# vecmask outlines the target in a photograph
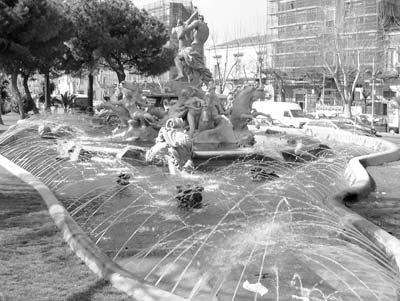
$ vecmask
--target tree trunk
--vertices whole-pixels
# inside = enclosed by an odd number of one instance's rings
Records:
[[[118,79],[119,83],[120,83],[125,80],[126,76],[123,70],[122,71],[120,70],[115,70],[115,71],[117,74]]]
[[[4,125],[4,123],[2,117],[3,100],[0,95],[0,125]]]
[[[120,83],[125,80],[126,76],[124,70],[124,66],[119,60],[116,60],[112,61],[108,61],[108,63],[111,68],[114,72],[116,72],[118,79],[119,83]]]
[[[11,75],[11,81],[13,93],[17,100],[19,112],[21,119],[24,119],[25,117],[23,106],[22,97],[18,88],[18,83],[17,85],[18,77],[18,73],[17,71],[13,71]]]
[[[44,96],[45,100],[44,104],[45,108],[45,111],[50,111],[51,100],[50,99],[50,76],[48,71],[44,73],[45,81]]]
[[[38,114],[39,113],[35,103],[31,95],[28,84],[29,75],[25,74],[23,74],[23,85],[25,94],[27,99],[26,100],[28,103],[27,107],[31,108],[32,106],[32,112],[33,110],[34,114]]]
[[[87,94],[88,92],[88,112],[89,114],[93,114],[93,93],[94,77],[92,73],[89,73],[88,78],[88,89]]]
[[[284,89],[281,89],[280,94],[281,98],[281,102],[286,102],[286,94]]]
[[[344,114],[346,118],[350,118],[352,117],[351,110],[351,101],[349,100],[347,101],[346,102],[344,106]]]
[[[367,112],[367,99],[363,99],[362,108],[362,114],[366,114]]]

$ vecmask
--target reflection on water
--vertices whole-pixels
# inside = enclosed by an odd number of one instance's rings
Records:
[[[344,223],[336,213],[325,205],[323,199],[347,187],[343,177],[344,169],[349,158],[370,151],[355,146],[347,147],[332,145],[334,156],[303,164],[290,163],[275,159],[266,161],[242,158],[228,164],[202,164],[193,175],[182,177],[169,175],[164,169],[153,166],[132,166],[105,153],[83,154],[88,160],[72,161],[58,158],[56,140],[38,138],[35,122],[29,122],[23,125],[34,130],[16,130],[14,137],[4,136],[0,148],[0,153],[37,176],[54,191],[76,221],[104,251],[126,268],[146,281],[179,295],[196,300],[270,300],[395,300],[399,285],[399,274],[389,258],[354,227]],[[187,184],[204,187],[202,209],[185,210],[177,208],[177,186]],[[73,139],[98,145],[100,137],[86,120],[79,120],[79,131],[73,125],[76,120],[68,120]],[[249,174],[254,167],[262,167],[280,176],[272,180],[253,181]],[[271,144],[263,147],[264,154],[278,154],[282,137],[270,139]],[[130,175],[127,185],[119,185],[118,177],[121,173]],[[101,146],[116,147],[109,140],[102,138]]]

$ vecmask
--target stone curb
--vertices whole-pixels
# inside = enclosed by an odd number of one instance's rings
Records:
[[[400,149],[393,143],[373,137],[360,136],[345,132],[338,133],[338,131],[323,130],[325,131],[312,132],[312,136],[316,137],[322,140],[329,140],[348,144],[350,143],[359,145],[372,147],[377,152],[372,154],[353,158],[350,160],[345,171],[345,177],[350,185],[350,188],[330,197],[325,200],[327,205],[332,207],[339,215],[342,221],[353,224],[357,229],[377,245],[389,255],[400,272],[400,240],[391,235],[376,225],[356,213],[346,206],[346,202],[353,202],[365,197],[372,191],[374,186],[368,173],[365,168],[369,166],[374,166],[389,162],[400,160]]]
[[[97,246],[83,231],[71,217],[64,207],[57,199],[47,186],[30,173],[15,164],[6,158],[0,155],[0,165],[12,174],[34,188],[39,194],[47,205],[50,214],[58,228],[61,230],[64,239],[76,254],[94,273],[100,277],[110,281],[114,287],[124,292],[136,300],[145,301],[152,301],[161,300],[172,301],[187,300],[149,284],[144,283],[133,274],[127,271],[113,261],[104,253]]]

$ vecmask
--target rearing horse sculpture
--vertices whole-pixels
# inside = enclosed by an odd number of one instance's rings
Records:
[[[120,83],[115,94],[122,93],[123,97],[121,100],[113,99],[98,106],[98,108],[101,108],[110,110],[119,117],[121,126],[123,127],[127,127],[131,124],[137,127],[144,126],[150,126],[159,129],[160,127],[157,122],[152,115],[139,108],[147,104],[142,102],[139,84],[124,81]]]
[[[264,113],[258,112],[252,108],[253,103],[257,100],[264,97],[264,91],[262,88],[258,88],[251,86],[245,88],[237,94],[233,103],[231,113],[230,120],[232,124],[235,131],[247,130],[247,125],[250,120],[260,115],[266,116]]]

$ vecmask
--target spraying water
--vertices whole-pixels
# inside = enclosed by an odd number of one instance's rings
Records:
[[[389,257],[352,225],[345,224],[335,212],[324,204],[323,200],[347,187],[343,174],[348,160],[354,156],[369,153],[369,149],[353,146],[330,145],[334,155],[305,163],[289,163],[277,157],[284,137],[270,138],[271,143],[259,151],[271,156],[271,160],[239,159],[227,165],[213,166],[201,163],[193,175],[182,177],[170,175],[165,169],[155,166],[133,166],[106,152],[80,152],[75,160],[60,156],[58,149],[61,141],[74,141],[79,144],[118,148],[122,146],[105,137],[108,133],[106,128],[95,128],[88,118],[70,117],[49,118],[45,122],[53,129],[58,126],[57,139],[44,139],[37,134],[38,125],[43,124],[43,120],[24,122],[8,132],[0,138],[0,153],[39,178],[56,194],[70,214],[99,247],[122,266],[147,282],[191,300],[395,300],[398,294],[400,276]],[[183,210],[176,205],[177,186],[203,186],[201,209]],[[250,176],[255,167],[273,171],[277,177],[255,180]]]

